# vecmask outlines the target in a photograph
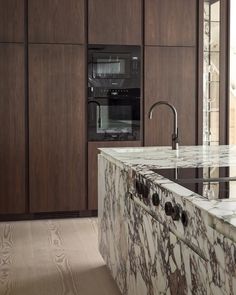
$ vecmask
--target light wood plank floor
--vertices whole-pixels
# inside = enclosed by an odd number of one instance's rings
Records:
[[[74,219],[46,220],[10,222],[0,222],[0,295],[95,295],[121,295],[104,263],[98,251],[97,234],[97,218],[84,218]]]

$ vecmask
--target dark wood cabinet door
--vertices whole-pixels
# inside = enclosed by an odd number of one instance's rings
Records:
[[[173,132],[173,115],[170,109],[166,106],[159,106],[154,110],[152,121],[148,117],[148,111],[153,103],[159,101],[167,101],[171,103],[176,107],[178,114],[179,136],[180,145],[193,145],[197,144],[197,108],[196,77],[197,73],[196,66],[196,52],[194,47],[151,47],[145,46],[145,92],[144,96],[145,110],[145,145],[171,145],[171,136]]]
[[[19,44],[0,44],[0,127],[0,214],[5,213],[24,213],[26,209],[25,170],[25,100],[24,77],[24,46]]]
[[[88,0],[88,40],[90,44],[105,44],[138,45],[142,43],[142,0]]]
[[[30,189],[30,208],[31,212],[76,211],[86,209],[86,171],[85,166],[86,162],[85,125],[85,77],[84,73],[85,61],[85,51],[83,46],[77,45],[35,45],[29,45],[29,161],[30,165],[29,169]]]
[[[196,38],[197,10],[198,12],[197,4],[198,0],[145,0],[145,44],[148,45],[176,46],[194,46],[196,43]]]
[[[28,0],[28,11],[29,33],[29,42],[34,43],[60,43],[79,44],[83,44],[85,40],[84,27],[84,15],[85,9],[84,4],[84,0]]]
[[[88,145],[88,209],[91,210],[97,210],[98,208],[98,160],[99,148],[112,147],[136,147],[141,146],[141,142],[139,141],[131,141],[127,142],[123,141],[116,141],[110,142],[112,141],[108,142],[89,142]]]
[[[23,0],[0,0],[0,42],[24,42],[24,5],[25,1]]]

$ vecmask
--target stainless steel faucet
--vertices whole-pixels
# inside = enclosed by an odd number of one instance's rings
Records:
[[[165,101],[159,101],[155,103],[150,107],[149,114],[148,113],[149,119],[152,119],[152,116],[153,110],[156,106],[161,105],[166,105],[171,108],[172,111],[174,116],[174,121],[172,137],[172,148],[173,150],[177,150],[178,148],[178,135],[177,118],[177,111],[175,107],[171,104]]]
[[[99,128],[101,128],[101,107],[100,103],[94,100],[90,100],[89,99],[88,104],[92,104],[93,103],[97,105],[99,109],[98,125]]]

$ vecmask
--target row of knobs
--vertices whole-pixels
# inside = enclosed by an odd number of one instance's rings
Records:
[[[186,211],[182,211],[180,205],[174,204],[173,206],[171,202],[166,202],[165,205],[165,213],[167,216],[171,216],[174,221],[178,221],[181,219],[182,224],[186,227],[188,224],[188,216]],[[153,201],[153,205],[157,206],[160,204],[160,200],[158,195],[156,192],[152,197]]]
[[[178,205],[177,204],[173,205],[172,204],[171,202],[166,202],[165,205],[165,212],[167,216],[171,216],[174,221],[178,221],[181,219],[182,224],[185,226],[189,225],[188,224],[188,216],[186,211],[182,211],[181,213],[181,207]],[[142,195],[143,198],[147,199],[149,194],[149,190],[147,186],[142,183],[138,181],[136,181],[136,190],[138,194]],[[153,193],[152,198],[152,202],[154,206],[159,206],[160,204],[160,198],[158,193]]]
[[[182,224],[185,226],[189,225],[188,224],[188,216],[186,211],[182,211],[181,213],[181,207],[178,205],[177,204],[173,205],[172,204],[171,202],[166,202],[165,205],[165,212],[167,216],[171,216],[174,221],[177,221],[181,219]]]

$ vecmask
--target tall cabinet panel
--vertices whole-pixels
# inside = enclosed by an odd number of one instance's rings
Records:
[[[173,104],[177,110],[178,114],[179,139],[180,145],[193,145],[197,144],[198,105],[197,98],[197,90],[196,86],[198,73],[196,61],[197,61],[197,30],[198,0],[145,0],[145,48],[144,81],[144,99],[145,115],[144,122],[145,126],[144,131],[144,141],[145,145],[171,145],[171,136],[173,132],[173,115],[170,109],[163,105],[159,106],[154,110],[153,119],[149,121],[148,112],[152,104],[155,102],[163,100]]]
[[[90,44],[108,44],[137,45],[141,44],[142,40],[142,0],[88,0],[88,40]]]
[[[5,213],[24,213],[26,208],[25,173],[25,101],[24,78],[24,45],[16,44],[0,44],[0,127],[0,214]]]
[[[84,15],[85,9],[84,4],[84,0],[28,0],[29,26],[29,42],[34,43],[59,43],[82,44],[84,43],[84,29]]]
[[[23,0],[0,0],[0,42],[24,42],[24,5],[25,1]]]
[[[197,0],[145,0],[145,44],[148,45],[176,46],[192,46],[196,45],[196,36],[197,14]]]
[[[197,117],[196,112],[196,64],[195,60],[196,54],[194,47],[153,47],[145,46],[145,92],[144,96],[145,100],[145,145],[171,145],[171,135],[173,132],[173,115],[170,109],[165,106],[160,106],[155,109],[152,121],[148,117],[148,112],[152,104],[157,101],[164,100],[173,104],[176,108],[178,113],[179,133],[180,145],[192,145],[196,144],[196,121]]]
[[[86,150],[85,137],[85,87],[84,74],[85,60],[84,47],[79,45],[29,45],[29,134],[30,144],[29,148],[30,164],[30,212],[74,211],[86,209],[85,167],[86,163],[85,154]]]

